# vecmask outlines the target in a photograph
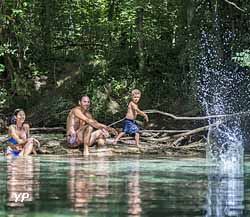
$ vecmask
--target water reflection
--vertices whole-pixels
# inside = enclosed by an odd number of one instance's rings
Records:
[[[118,157],[92,156],[87,159],[76,157],[58,157],[52,156],[50,157],[21,159],[0,161],[0,171],[6,172],[6,176],[0,173],[0,193],[4,195],[0,206],[0,216],[63,216],[122,216],[120,217],[165,216],[177,217],[184,216],[214,216],[218,217],[229,216],[244,216],[247,210],[243,206],[244,192],[243,171],[239,164],[235,163],[231,164],[227,163],[222,167],[212,168],[210,172],[204,167],[205,161],[193,159],[183,160],[149,159],[140,157]],[[15,202],[14,194],[27,192],[31,196],[23,201]],[[208,189],[207,186],[207,172],[208,172]],[[249,198],[246,191],[245,198]]]
[[[89,184],[86,179],[85,176],[85,172],[81,170],[77,170],[77,162],[75,159],[71,158],[69,162],[70,167],[69,165],[68,177],[69,177],[67,185],[68,185],[68,196],[73,208],[73,210],[77,211],[81,211],[85,213],[87,213],[87,205],[90,197],[88,189],[89,188]]]
[[[26,202],[30,202],[36,199],[39,199],[39,188],[40,184],[39,181],[39,177],[40,167],[39,160],[32,157],[24,157],[26,158],[7,159],[7,206],[10,208],[24,207]]]
[[[67,183],[68,189],[68,197],[71,203],[72,208],[74,211],[86,214],[90,211],[90,203],[93,203],[93,200],[97,202],[99,200],[103,201],[99,204],[99,208],[103,209],[107,209],[105,201],[107,202],[107,197],[109,194],[109,187],[108,176],[109,162],[104,160],[104,158],[98,158],[98,163],[93,162],[89,162],[89,168],[84,161],[78,159],[72,158],[69,161],[70,168],[69,166],[68,178],[69,178]]]
[[[137,160],[133,163],[133,167],[130,172],[128,178],[128,216],[131,217],[138,217],[142,216],[140,215],[142,211],[141,204],[141,198],[140,183],[139,179],[140,175],[140,167],[139,160]]]
[[[208,191],[207,198],[206,217],[212,217],[236,216],[238,217],[243,216],[243,212],[244,206],[243,207],[244,195],[244,189],[243,170],[243,166],[241,162],[228,160],[229,161],[221,162],[216,168],[211,169],[208,176]]]
[[[110,215],[120,213],[127,214],[127,216],[140,217],[142,212],[141,201],[140,176],[140,163],[138,159],[132,162],[128,162],[127,168],[125,173],[119,169],[119,164],[116,162],[109,161],[104,157],[99,156],[90,158],[88,163],[72,157],[69,161],[69,166],[67,186],[68,190],[68,197],[71,203],[71,209],[76,212],[81,213],[87,216],[96,212],[96,207],[103,213],[109,213]],[[125,186],[125,192],[127,192],[127,198],[121,197],[124,192],[120,187]],[[113,179],[113,178],[118,178],[116,184]],[[114,210],[110,210],[111,206],[115,208]],[[121,206],[116,206],[120,203]]]

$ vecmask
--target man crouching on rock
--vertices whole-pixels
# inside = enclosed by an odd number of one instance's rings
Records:
[[[74,107],[69,113],[67,119],[67,142],[70,148],[74,148],[79,147],[83,145],[83,154],[88,156],[89,152],[89,146],[92,146],[95,142],[98,145],[104,145],[107,137],[109,136],[109,132],[116,133],[115,129],[109,127],[94,120],[92,116],[88,110],[90,106],[90,101],[89,97],[85,95],[86,96],[82,96],[79,102],[79,106]],[[94,128],[99,130],[94,131]]]

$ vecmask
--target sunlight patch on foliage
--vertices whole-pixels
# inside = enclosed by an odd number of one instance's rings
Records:
[[[7,93],[6,89],[2,88],[0,88],[0,108],[4,107],[5,104],[7,99]]]
[[[236,57],[235,55],[232,59],[236,62],[240,64],[241,66],[246,67],[250,67],[250,50],[244,50],[244,51],[236,53]]]

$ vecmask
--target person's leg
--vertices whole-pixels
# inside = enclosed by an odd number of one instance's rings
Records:
[[[106,138],[98,138],[96,142],[97,144],[97,148],[105,145],[106,143]]]
[[[22,156],[23,155],[23,151],[19,151],[13,150],[9,147],[7,147],[5,155],[8,157],[12,157],[15,156],[13,157]]]
[[[88,126],[89,125],[85,125],[83,126],[77,130],[76,135],[76,143],[75,147],[78,147],[81,151],[82,147],[84,151],[84,138],[85,134],[84,136],[86,130]]]
[[[32,153],[35,155],[37,155],[36,148],[37,147],[33,146]]]
[[[78,141],[78,137],[76,133],[68,135],[67,134],[66,141],[69,148],[78,148],[79,146]]]
[[[38,145],[34,138],[32,138],[33,147],[32,152],[33,155],[37,155],[37,152],[36,152]]]
[[[95,143],[97,143],[97,146],[100,146],[105,145],[106,139],[103,131],[99,129],[100,130],[97,130],[93,132],[92,132],[89,145],[91,146]]]
[[[139,145],[140,140],[139,133],[135,133],[135,139],[137,148],[138,147],[140,147],[140,143]]]
[[[83,136],[83,142],[84,148],[83,155],[89,155],[89,150],[91,135],[93,131],[93,127],[89,126],[87,126],[84,131]]]
[[[125,133],[124,132],[120,132],[113,142],[113,144],[117,144],[117,143],[121,137],[125,135]]]
[[[29,138],[27,142],[24,146],[23,151],[23,156],[27,156],[31,154],[32,153],[34,144],[33,143],[33,139]]]
[[[18,156],[24,156],[24,148],[21,152],[20,151]]]

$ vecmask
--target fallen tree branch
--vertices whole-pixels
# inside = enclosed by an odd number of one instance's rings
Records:
[[[144,112],[148,114],[151,114],[155,113],[163,115],[168,116],[176,120],[204,120],[214,118],[220,118],[236,116],[245,114],[249,114],[250,112],[250,111],[236,113],[232,114],[216,115],[205,116],[195,117],[185,117],[185,116],[183,117],[179,116],[179,117],[174,115],[170,113],[164,112],[157,110],[145,110]]]
[[[166,137],[159,138],[145,137],[141,137],[141,140],[148,141],[157,142],[161,142],[166,141],[172,138],[169,136]]]
[[[187,132],[191,130],[140,130],[140,132],[145,133],[143,132],[154,133],[174,133]]]
[[[176,138],[189,136],[193,134],[201,132],[207,130],[211,127],[220,125],[222,122],[223,121],[219,121],[212,124],[208,125],[207,125],[203,127],[197,128],[184,133],[174,135],[160,138],[140,138],[147,141],[152,141],[163,142],[170,139]]]
[[[236,5],[237,4],[228,0],[226,0],[224,1],[232,5],[239,10],[244,12],[246,11],[240,8],[240,7]]]
[[[194,143],[190,143],[189,145],[182,146],[179,146],[179,148],[184,149],[189,149],[193,148],[204,147],[205,143],[204,143],[200,141]]]
[[[43,127],[39,128],[32,128],[29,130],[33,133],[65,133],[66,131],[66,129],[62,127]]]
[[[180,137],[173,142],[172,145],[174,146],[178,146],[179,143],[186,138],[186,136],[182,136]]]
[[[207,125],[203,127],[197,128],[189,131],[189,132],[178,134],[172,136],[172,138],[184,137],[189,136],[193,134],[208,130],[209,128],[214,126],[218,126],[222,123],[223,123],[222,121],[218,121],[212,124]]]

